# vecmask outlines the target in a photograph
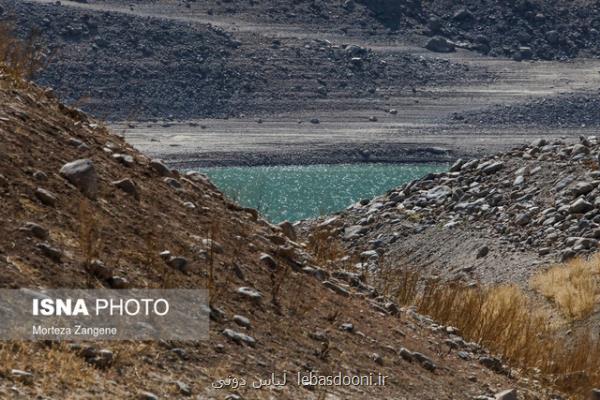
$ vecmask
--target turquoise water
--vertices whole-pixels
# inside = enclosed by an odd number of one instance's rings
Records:
[[[286,220],[294,221],[328,214],[342,210],[360,199],[374,197],[411,180],[419,178],[431,172],[447,171],[448,165],[416,164],[337,164],[332,165],[241,167],[204,168],[199,171],[206,173],[211,179],[225,194],[242,205],[258,209],[270,221],[276,223]]]

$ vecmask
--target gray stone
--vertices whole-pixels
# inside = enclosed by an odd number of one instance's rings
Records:
[[[510,390],[505,390],[496,394],[495,396],[495,400],[518,400],[517,393],[516,389],[508,389]]]
[[[178,380],[179,381],[174,381],[174,382],[178,389],[180,393],[184,395],[185,396],[190,396],[192,395],[192,391],[191,387],[187,384],[183,382]]]
[[[151,160],[149,165],[151,169],[152,169],[157,172],[160,176],[164,176],[164,177],[172,175],[170,169],[161,161],[163,160],[154,159],[152,160]]]
[[[327,288],[335,292],[336,293],[346,297],[350,297],[350,294],[346,289],[341,287],[342,286],[337,285],[330,281],[323,281],[323,285]]]
[[[582,198],[579,198],[571,204],[570,204],[568,209],[569,213],[574,214],[580,214],[585,213],[593,209],[593,205]]]
[[[447,53],[455,51],[455,45],[451,42],[444,38],[440,36],[435,36],[429,40],[425,46],[425,48],[429,50],[434,52]]]
[[[459,172],[464,163],[463,159],[457,159],[454,164],[450,167],[449,172]]]
[[[477,259],[482,258],[487,256],[489,252],[489,247],[487,246],[483,246],[478,249],[476,256]]]
[[[98,180],[95,168],[93,162],[89,159],[81,159],[65,164],[60,170],[60,174],[72,184],[80,190],[83,194],[92,199],[95,199],[98,191]]]
[[[26,383],[31,384],[33,381],[33,374],[29,372],[17,369],[12,369],[11,372],[11,376],[17,380]]]
[[[132,166],[135,162],[133,156],[126,154],[116,153],[111,157],[117,161],[122,164],[128,167]]]
[[[482,168],[482,172],[485,174],[491,174],[495,173],[499,171],[504,167],[504,163],[502,162],[492,162]]]
[[[182,187],[181,183],[177,180],[173,178],[169,177],[167,177],[162,180],[166,183],[166,184],[175,189],[181,189]]]
[[[273,257],[265,253],[264,253],[260,255],[260,260],[263,265],[272,270],[276,270],[278,268],[278,264]]]
[[[582,144],[577,144],[575,145],[574,145],[571,151],[571,155],[574,156],[581,154],[589,154],[589,148]]]
[[[222,332],[225,337],[239,344],[246,344],[252,347],[256,345],[256,340],[252,337],[248,335],[235,331],[231,329],[226,329]]]
[[[249,319],[243,316],[239,315],[234,315],[233,317],[233,321],[237,324],[243,327],[249,328],[251,325],[251,323]]]
[[[352,226],[346,227],[344,230],[344,239],[350,239],[362,236],[368,229],[366,227],[359,225],[354,225]]]
[[[262,300],[263,296],[260,292],[253,288],[249,287],[239,287],[236,291],[238,294],[257,302],[259,302]]]
[[[106,280],[110,279],[112,277],[113,273],[112,269],[106,266],[101,260],[95,259],[88,264],[87,268],[88,272],[101,279]]]
[[[33,178],[39,181],[46,181],[48,178],[47,174],[45,172],[38,170],[33,173]]]
[[[109,279],[109,285],[114,289],[125,289],[129,287],[129,283],[127,279],[123,277],[115,276],[114,276]]]
[[[54,247],[53,247],[47,243],[38,243],[36,246],[42,253],[45,256],[56,262],[60,262],[62,257],[62,251]]]
[[[518,226],[523,226],[528,225],[531,219],[528,213],[522,213],[518,215],[517,216],[515,220],[515,224],[520,225]]]
[[[578,182],[571,188],[571,192],[576,196],[584,195],[590,193],[597,185],[597,183],[587,182]]]
[[[187,272],[188,270],[188,261],[185,257],[179,256],[175,256],[177,257],[171,257],[168,262],[168,265],[175,269],[176,269],[182,272]]]
[[[452,190],[449,186],[441,185],[433,188],[429,190],[425,193],[426,198],[434,201],[439,202],[443,200],[452,194]]]
[[[146,391],[141,391],[140,393],[139,391],[138,398],[140,400],[159,400],[158,396],[153,393]]]
[[[591,400],[600,400],[600,389],[592,389],[590,396]]]
[[[502,364],[500,360],[494,357],[482,357],[479,359],[479,363],[489,369],[496,372],[502,372],[503,368]]]
[[[405,360],[405,361],[412,362],[414,359],[413,353],[407,349],[403,347],[399,349],[399,356],[400,354],[401,358]]]
[[[532,147],[542,147],[548,144],[547,140],[543,139],[536,139],[529,145]]]
[[[136,186],[132,179],[126,178],[124,179],[112,182],[111,184],[116,187],[122,190],[126,193],[132,195],[135,199],[139,199],[139,194]]]
[[[43,204],[45,205],[54,207],[56,204],[57,199],[56,195],[49,191],[42,188],[37,188],[34,194],[35,194],[36,198]]]
[[[350,332],[354,332],[354,328],[353,324],[349,323],[344,323],[340,325],[339,329],[343,331]]]
[[[27,232],[36,238],[44,240],[48,238],[49,234],[48,230],[40,225],[32,222],[28,222],[21,228],[19,229],[22,231]]]
[[[513,183],[514,186],[520,186],[524,184],[525,182],[524,176],[522,175],[518,175],[515,179]]]

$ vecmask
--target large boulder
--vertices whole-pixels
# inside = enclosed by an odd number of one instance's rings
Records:
[[[95,168],[93,162],[89,159],[81,159],[65,164],[60,170],[60,175],[62,176],[79,189],[83,194],[92,199],[96,199],[98,188],[98,180]]]

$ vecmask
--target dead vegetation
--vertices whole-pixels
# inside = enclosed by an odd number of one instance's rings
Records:
[[[563,315],[571,321],[586,319],[593,313],[599,302],[600,290],[600,257],[596,256],[588,260],[576,259],[564,265],[555,266],[544,272],[533,277],[531,281],[531,287],[557,306]]]
[[[510,366],[521,368],[528,373],[537,374],[538,371],[544,379],[555,384],[558,388],[576,396],[586,396],[592,388],[600,386],[600,368],[597,362],[600,357],[600,341],[589,328],[578,330],[572,339],[565,335],[566,327],[556,324],[549,313],[541,310],[519,287],[512,285],[489,287],[468,287],[460,283],[443,283],[439,281],[428,281],[415,302],[419,312],[430,316],[441,323],[457,327],[465,338],[478,343],[495,353],[501,355]]]
[[[3,67],[4,73],[11,77],[16,82],[23,80],[29,80],[46,65],[49,58],[42,50],[40,43],[40,33],[36,31],[31,31],[26,39],[22,40],[17,38],[14,33],[14,27],[10,22],[4,21],[0,23],[0,63]]]

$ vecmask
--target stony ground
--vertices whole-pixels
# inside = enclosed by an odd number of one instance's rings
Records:
[[[418,85],[436,85],[476,78],[483,73],[470,71],[468,67],[445,60],[427,60],[406,53],[388,52],[375,53],[370,49],[354,44],[351,38],[345,43],[336,44],[315,38],[289,37],[281,38],[264,36],[255,32],[238,32],[205,23],[202,19],[181,20],[180,15],[165,6],[161,14],[149,16],[125,8],[118,11],[86,9],[62,5],[3,0],[0,4],[5,19],[13,20],[24,38],[32,30],[40,32],[39,40],[47,48],[51,61],[35,80],[41,84],[55,88],[62,99],[104,119],[113,120],[186,119],[209,117],[267,116],[300,108],[323,108],[323,100],[327,100],[327,108],[344,109],[348,98],[370,101],[411,89]]]
[[[391,191],[384,196],[353,205],[346,211],[327,220],[327,224],[353,250],[362,258],[365,268],[377,265],[379,259],[398,264],[408,263],[430,273],[473,282],[518,282],[526,284],[529,277],[538,270],[538,266],[567,260],[576,256],[584,256],[597,251],[600,235],[600,203],[596,201],[600,174],[598,166],[600,147],[595,137],[582,137],[578,143],[573,144],[558,140],[549,141],[541,139],[512,151],[481,159],[458,160],[447,173],[433,174]]]
[[[490,126],[535,127],[570,128],[595,127],[600,126],[600,98],[596,92],[573,94],[565,94],[553,97],[549,97],[513,105],[498,105],[481,110],[461,113],[454,113],[450,119],[459,124],[470,124],[478,126]]]

